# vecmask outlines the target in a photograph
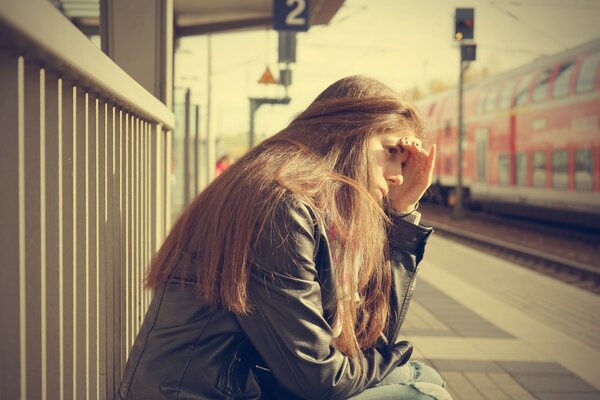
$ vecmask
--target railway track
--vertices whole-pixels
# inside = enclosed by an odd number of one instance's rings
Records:
[[[488,235],[444,223],[438,220],[425,218],[424,223],[434,227],[437,233],[457,240],[477,248],[483,249],[487,252],[517,264],[537,271],[600,295],[600,268],[597,266],[548,253],[548,252],[531,248]]]

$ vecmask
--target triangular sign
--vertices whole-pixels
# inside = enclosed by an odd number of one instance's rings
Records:
[[[267,65],[266,69],[259,80],[258,83],[265,84],[276,84],[278,83],[276,79],[275,79],[268,66]]]

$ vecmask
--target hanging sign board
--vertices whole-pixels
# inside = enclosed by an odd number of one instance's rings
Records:
[[[308,0],[273,0],[273,29],[278,30],[305,31],[309,30],[308,19],[309,21],[308,4]]]

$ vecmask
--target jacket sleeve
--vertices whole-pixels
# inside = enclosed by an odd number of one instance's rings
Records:
[[[263,360],[271,370],[280,386],[298,397],[309,399],[346,399],[379,382],[405,358],[407,349],[405,345],[366,349],[363,360],[347,357],[332,346],[332,328],[325,318],[322,303],[321,285],[318,280],[315,262],[316,246],[319,234],[310,211],[305,205],[298,203],[280,208],[275,215],[277,223],[267,228],[261,235],[248,282],[249,299],[253,308],[251,314],[238,316],[239,324]],[[366,373],[362,376],[359,372],[359,362]]]
[[[384,339],[392,346],[398,343],[399,332],[407,312],[413,294],[418,266],[423,257],[427,240],[433,229],[429,227],[416,224],[410,219],[393,212],[387,212],[392,222],[388,232],[389,244],[389,253],[392,269],[392,289],[390,301],[391,310]]]

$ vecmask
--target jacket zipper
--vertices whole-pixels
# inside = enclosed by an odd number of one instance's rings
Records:
[[[240,359],[239,355],[241,347],[244,343],[242,340],[237,346],[234,352],[233,357],[226,369],[223,383],[228,394],[235,396],[240,392],[239,384],[237,384],[237,372],[239,365]]]

